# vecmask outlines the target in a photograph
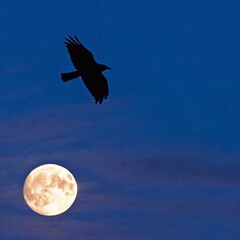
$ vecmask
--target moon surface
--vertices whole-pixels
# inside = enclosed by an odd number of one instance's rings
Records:
[[[45,164],[34,169],[27,177],[24,184],[23,192],[24,198],[29,207],[34,211],[39,214],[47,216],[52,216],[60,214],[64,212],[71,207],[76,198],[77,194],[77,184],[72,174],[65,168],[55,164]]]

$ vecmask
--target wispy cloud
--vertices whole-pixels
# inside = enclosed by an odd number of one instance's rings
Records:
[[[96,239],[104,239],[115,236],[117,237],[114,239],[121,239],[122,235],[118,230],[107,224],[101,223],[82,221],[81,220],[61,219],[61,217],[55,218],[48,218],[39,216],[35,217],[26,217],[13,215],[10,217],[8,217],[8,221],[1,221],[1,232],[7,233],[8,237],[11,238],[11,236],[22,236],[26,238],[32,237],[30,238],[41,239],[60,239],[64,240],[69,239],[69,235],[71,234],[71,239],[77,239],[82,238],[91,240]]]
[[[121,160],[116,162],[115,166],[118,172],[121,173],[122,178],[132,179],[146,181],[154,183],[165,184],[200,185],[238,185],[240,182],[240,178],[238,172],[240,171],[240,167],[239,163],[235,157],[222,157],[217,155],[201,152],[180,152],[173,151],[168,153],[159,151],[155,149],[156,150],[152,150],[152,155],[149,151],[144,154],[144,151],[132,153],[121,157]],[[113,165],[111,168],[113,172]]]
[[[14,64],[7,66],[1,68],[0,71],[0,75],[1,77],[17,74],[22,72],[27,71],[28,67],[28,64],[24,63],[14,63]]]

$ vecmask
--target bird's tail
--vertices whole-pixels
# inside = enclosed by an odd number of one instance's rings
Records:
[[[65,82],[66,82],[70,80],[74,79],[78,77],[80,77],[80,73],[77,71],[73,71],[75,72],[62,73],[61,75],[61,79]]]

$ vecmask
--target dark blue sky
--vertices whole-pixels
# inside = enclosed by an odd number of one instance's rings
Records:
[[[90,240],[187,240],[240,240],[240,174],[240,83],[239,79],[240,27],[240,3],[236,0],[189,1],[185,0],[151,1],[101,1],[62,1],[16,1],[10,0],[1,3],[0,14],[1,23],[0,102],[0,193],[0,239],[9,240],[71,240],[79,239]],[[29,209],[23,200],[22,189],[27,174],[34,168],[44,163],[55,163],[68,168],[74,175],[80,188],[78,196],[72,208],[64,214],[54,217],[44,217],[36,214]],[[63,41],[68,34],[77,36],[83,44],[93,52],[97,61],[110,66],[113,70],[104,72],[109,81],[110,96],[101,106],[96,105],[80,79],[64,84],[60,78],[60,73],[74,70]]]

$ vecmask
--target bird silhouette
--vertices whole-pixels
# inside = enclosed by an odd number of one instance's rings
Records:
[[[76,71],[61,74],[61,78],[65,83],[73,79],[80,77],[82,78],[83,82],[93,97],[94,97],[96,105],[97,103],[101,104],[103,100],[108,98],[109,93],[109,89],[107,80],[102,73],[105,69],[110,69],[109,67],[103,64],[98,64],[95,60],[92,53],[80,42],[75,35],[75,39],[68,35],[69,39],[65,38],[65,43],[67,48],[73,65],[76,69]]]

